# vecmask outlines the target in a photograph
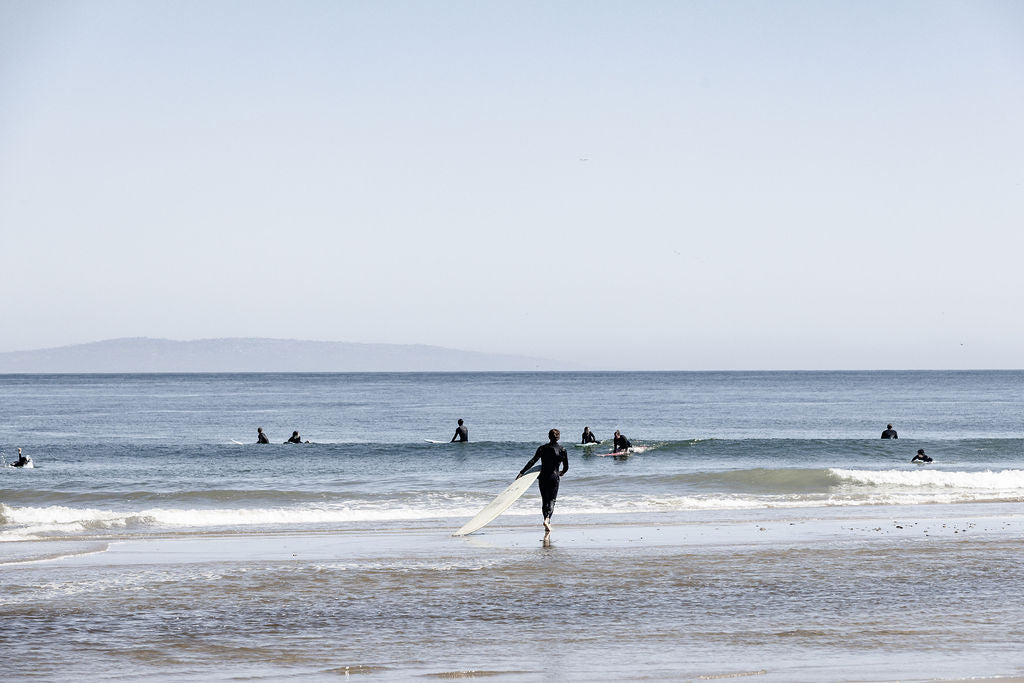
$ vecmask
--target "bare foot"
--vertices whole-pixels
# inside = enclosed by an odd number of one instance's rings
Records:
[[[552,528],[550,522],[550,518],[546,518],[544,521],[543,525],[546,531],[546,532],[550,533],[550,532]]]

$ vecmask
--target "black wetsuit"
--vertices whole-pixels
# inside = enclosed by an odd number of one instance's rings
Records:
[[[922,454],[918,454],[914,456],[911,462],[922,462],[926,463],[933,462],[933,459],[929,456]]]
[[[301,437],[300,436],[296,434],[289,438],[287,442],[284,443],[302,443]]]
[[[459,425],[456,430],[455,434],[453,437],[452,442],[458,441],[461,442],[468,442],[468,428],[464,425]]]
[[[31,462],[31,459],[24,456],[21,456],[17,461],[12,464],[13,467],[17,467],[19,468],[23,467]]]
[[[552,515],[555,501],[558,493],[560,477],[568,471],[568,459],[566,450],[557,442],[550,442],[539,447],[532,458],[524,467],[520,473],[521,476],[540,459],[541,463],[541,471],[538,479],[538,483],[542,498],[542,511],[544,519],[549,519]],[[560,474],[559,465],[563,466]]]
[[[613,452],[623,451],[628,449],[631,447],[631,443],[624,435],[620,435],[614,439]]]
[[[593,432],[583,432],[581,439],[581,444],[594,443],[598,443],[598,440]]]
[[[270,444],[269,439],[264,432],[259,432],[258,437],[257,444]]]
[[[881,439],[898,439],[898,435],[896,430],[890,428],[883,431],[881,435]]]

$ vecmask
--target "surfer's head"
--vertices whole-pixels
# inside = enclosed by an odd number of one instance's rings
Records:
[[[891,424],[887,424],[887,429],[892,429],[893,427],[894,426],[890,423]]]
[[[553,428],[548,432],[549,440],[552,442],[557,442],[560,438],[560,430]]]
[[[458,425],[461,426],[463,425],[463,419],[459,418],[457,422]]]
[[[299,434],[299,432],[297,431],[293,431],[292,437],[297,437]]]
[[[263,428],[262,427],[258,427],[257,429],[258,433],[262,433],[263,432]]]
[[[925,453],[924,449],[918,449],[917,452],[918,455],[924,455]]]

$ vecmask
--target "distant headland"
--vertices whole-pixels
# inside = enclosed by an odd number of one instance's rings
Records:
[[[26,351],[0,352],[0,373],[195,373],[218,372],[412,372],[501,371],[543,371],[580,369],[567,363],[525,356],[493,354],[424,345],[381,344],[258,338],[222,338],[181,341],[155,338],[138,337],[113,339],[82,344]]]

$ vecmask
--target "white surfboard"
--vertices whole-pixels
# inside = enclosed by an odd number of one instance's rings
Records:
[[[424,441],[428,443],[435,444],[442,444],[447,443],[449,442],[435,440],[425,439]]]
[[[601,445],[605,441],[599,441],[595,442],[592,442],[584,444],[582,443],[578,443],[572,444],[576,447],[581,448],[586,448],[595,447]]]
[[[231,439],[232,443],[239,445],[244,445],[243,442],[237,440]]]
[[[634,454],[639,454],[649,450],[650,446],[635,446],[623,451],[616,451],[596,454],[599,456],[624,456]]]
[[[466,535],[478,530],[495,519],[523,495],[528,488],[538,479],[541,467],[537,465],[526,472],[522,477],[518,478],[477,514],[452,535],[457,536]]]

